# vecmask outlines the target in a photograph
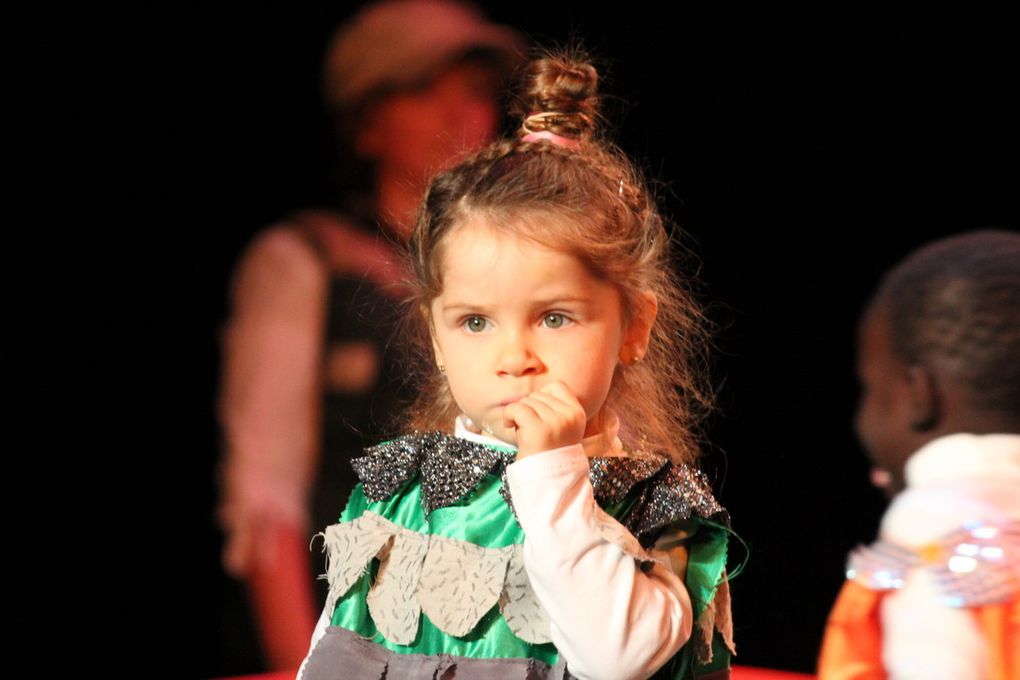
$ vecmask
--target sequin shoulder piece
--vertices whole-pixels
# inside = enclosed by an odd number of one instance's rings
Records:
[[[428,433],[415,433],[365,449],[366,455],[352,460],[352,464],[362,484],[365,495],[369,500],[378,501],[388,498],[414,476],[417,471],[421,473],[421,500],[423,511],[430,513],[437,508],[452,505],[469,492],[490,472],[498,474],[516,457],[513,450],[502,450],[436,431]]]
[[[687,464],[675,465],[662,456],[645,454],[634,457],[607,457],[590,459],[590,476],[596,499],[600,505],[607,506],[622,500],[632,493],[638,493],[638,498],[624,523],[637,537],[643,537],[675,522],[690,519],[693,515],[729,526],[729,515],[714,497],[705,473]]]
[[[365,495],[369,500],[378,501],[388,498],[417,473],[421,474],[422,506],[426,513],[455,503],[476,487],[486,474],[496,474],[504,478],[503,495],[512,506],[505,480],[504,468],[515,460],[514,451],[499,449],[436,431],[428,433],[415,433],[366,449],[366,455],[353,460],[352,464],[362,483]],[[591,481],[597,502],[604,507],[619,502],[632,493],[640,494],[624,524],[638,537],[654,532],[671,523],[688,519],[694,515],[729,525],[729,515],[715,499],[705,473],[687,465],[675,465],[662,456],[645,454],[633,457],[598,457],[589,459]]]
[[[917,569],[928,570],[934,578],[941,603],[950,607],[972,607],[1003,602],[1020,595],[1020,522],[1008,521],[1000,525],[979,522],[969,523],[929,544],[913,549],[880,540],[868,546],[861,546],[850,553],[847,569],[847,578],[858,582],[871,590],[884,591],[902,588],[909,571]]]

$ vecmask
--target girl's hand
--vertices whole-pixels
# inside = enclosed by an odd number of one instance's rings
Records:
[[[506,406],[503,411],[504,427],[516,429],[517,460],[534,454],[578,443],[582,440],[587,422],[586,413],[576,397],[562,381],[555,381],[517,401]]]

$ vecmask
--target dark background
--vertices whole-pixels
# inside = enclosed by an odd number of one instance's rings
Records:
[[[1017,42],[1007,15],[976,9],[900,15],[861,7],[794,9],[676,6],[667,20],[659,4],[640,1],[595,9],[588,3],[485,3],[492,18],[519,27],[544,46],[578,40],[608,64],[606,88],[619,144],[663,183],[663,209],[692,237],[713,317],[719,324],[717,374],[722,387],[720,412],[710,424],[714,449],[706,463],[737,530],[751,548],[746,571],[733,583],[738,663],[811,671],[825,616],[840,584],[845,551],[872,538],[885,501],[869,486],[866,464],[852,436],[854,321],[881,272],[918,244],[967,228],[1018,227]],[[108,271],[115,316],[129,331],[119,363],[138,390],[119,397],[137,457],[157,466],[135,515],[160,532],[159,555],[130,550],[132,562],[115,570],[142,571],[159,562],[157,586],[115,595],[171,621],[143,649],[177,677],[200,678],[257,669],[246,655],[246,631],[235,588],[218,570],[219,537],[212,519],[218,439],[214,410],[218,364],[217,332],[224,319],[228,274],[243,245],[259,228],[329,196],[325,121],[317,97],[319,59],[332,28],[354,8],[341,3],[329,9],[209,9],[120,17],[125,24],[89,40],[107,59],[105,76],[115,89],[103,114],[124,165],[119,174],[125,209],[116,210],[125,227],[110,239],[120,255]]]

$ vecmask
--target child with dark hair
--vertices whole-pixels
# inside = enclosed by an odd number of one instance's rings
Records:
[[[1020,673],[1020,275],[1020,234],[1000,231],[978,231],[936,241],[914,252],[886,275],[861,319],[858,370],[863,389],[856,420],[858,436],[874,464],[873,481],[895,496],[881,523],[879,541],[850,553],[846,584],[832,611],[818,666],[821,678],[919,678],[1016,679]]]
[[[696,465],[699,451],[696,427],[712,401],[703,376],[707,341],[704,319],[686,283],[673,276],[669,237],[642,180],[624,155],[597,140],[597,73],[589,64],[566,58],[545,58],[530,64],[518,106],[523,122],[519,136],[496,143],[432,179],[409,241],[414,296],[409,307],[409,334],[420,352],[417,401],[406,418],[410,435],[371,448],[353,464],[361,480],[337,524],[324,531],[330,592],[301,675],[303,679],[455,678],[494,679],[727,677],[733,637],[725,569],[729,519]]]

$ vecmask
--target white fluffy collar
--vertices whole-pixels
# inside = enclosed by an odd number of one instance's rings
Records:
[[[907,462],[905,470],[906,481],[909,488],[925,487],[944,482],[987,479],[991,478],[1000,481],[1015,481],[1020,489],[1020,435],[1010,434],[994,434],[980,435],[957,433],[933,440],[914,453]]]

